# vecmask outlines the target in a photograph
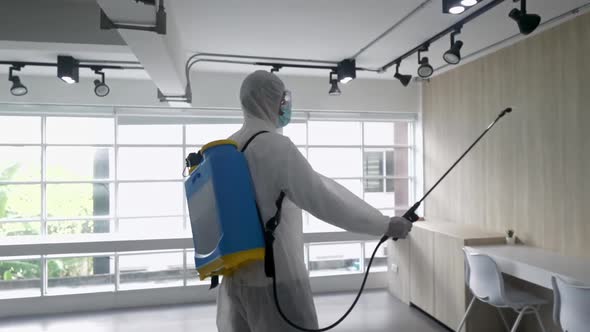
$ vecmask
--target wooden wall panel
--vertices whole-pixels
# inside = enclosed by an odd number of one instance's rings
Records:
[[[439,218],[465,224],[474,224],[491,231],[503,232],[507,229],[514,229],[519,238],[527,244],[557,251],[567,255],[590,258],[590,142],[590,14],[585,14],[521,42],[436,77],[424,84],[423,95],[424,118],[425,186],[430,187],[446,169],[499,113],[505,107],[511,106],[515,111],[503,119],[425,203],[427,218]],[[549,306],[544,312],[544,320],[551,321]],[[527,324],[528,330],[535,330],[534,325]]]
[[[436,77],[424,85],[424,115],[425,183],[428,188],[494,118],[504,107],[513,106],[514,112],[503,119],[494,129],[434,193],[425,204],[427,217],[441,218],[462,223],[476,224],[490,230],[503,231],[511,227],[524,242],[573,256],[590,257],[590,174],[590,14],[586,14],[517,44]]]

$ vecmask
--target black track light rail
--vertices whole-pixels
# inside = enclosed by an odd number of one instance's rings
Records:
[[[256,62],[252,65],[261,66],[266,66],[271,67],[275,72],[283,68],[296,68],[307,69],[328,70],[334,71],[338,70],[338,66],[333,66],[311,65],[296,64],[282,63],[260,62]],[[362,67],[355,67],[355,71],[369,71],[374,72],[374,70]]]
[[[428,39],[409,51],[395,59],[378,69],[379,72],[384,72],[393,66],[401,62],[405,59],[411,56],[419,51],[423,50],[424,45],[428,45],[433,43],[444,37],[450,33],[454,33],[457,29],[461,29],[464,25],[482,15],[495,7],[506,0],[494,0],[481,7],[468,16],[455,23],[451,26],[442,31]]]
[[[98,69],[102,70],[102,69],[125,70],[143,70],[144,68],[140,66],[130,66],[106,64],[92,63],[94,64],[79,64],[78,67],[81,68],[87,68],[93,70]],[[57,63],[45,62],[32,62],[10,61],[0,61],[0,65],[16,66],[23,67],[27,66],[46,67],[57,67]]]

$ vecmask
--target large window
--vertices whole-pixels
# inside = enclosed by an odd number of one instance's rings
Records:
[[[48,239],[93,235],[167,238],[173,236],[191,237],[183,185],[183,156],[212,140],[226,138],[241,127],[239,117],[193,117],[141,116],[112,113],[90,116],[82,114],[54,116],[50,114],[28,115],[0,115],[0,239],[33,236]],[[349,120],[341,116],[317,121],[303,117],[284,128],[284,134],[290,138],[318,172],[330,177],[387,215],[399,214],[408,206],[413,190],[412,156],[413,142],[413,122],[390,119]],[[196,285],[202,285],[194,272],[193,251],[188,249],[157,251],[147,248],[139,252],[62,253],[49,255],[0,257],[0,298],[10,298]],[[305,233],[324,236],[319,240],[305,242],[306,263],[312,276],[363,273],[376,242],[357,240],[335,241],[330,236],[342,230],[319,220],[308,213],[303,213],[303,229]],[[386,269],[385,247],[374,262],[377,272]]]

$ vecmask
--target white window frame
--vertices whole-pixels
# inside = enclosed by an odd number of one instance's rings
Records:
[[[183,252],[185,272],[192,268],[186,258],[186,250],[192,250],[192,238],[184,236],[153,239],[149,238],[132,238],[118,235],[119,217],[117,212],[118,188],[120,183],[163,182],[180,182],[184,180],[119,180],[117,172],[119,147],[181,147],[185,156],[189,147],[186,142],[186,123],[241,123],[241,112],[237,110],[176,110],[152,108],[125,108],[40,105],[19,110],[18,106],[10,105],[8,112],[0,111],[0,115],[31,116],[41,116],[41,144],[0,144],[0,146],[40,146],[42,163],[41,181],[8,182],[11,184],[41,184],[42,208],[40,218],[9,220],[13,222],[41,221],[41,235],[46,236],[47,222],[55,220],[47,218],[46,191],[48,184],[92,183],[108,183],[113,185],[115,198],[110,207],[111,215],[91,219],[112,219],[115,231],[104,235],[96,234],[75,236],[68,240],[47,236],[40,239],[3,238],[0,248],[0,256],[5,259],[10,257],[33,256],[41,259],[41,284],[39,297],[0,300],[0,317],[15,315],[14,304],[18,308],[20,303],[26,314],[49,313],[56,309],[54,304],[66,299],[64,304],[67,308],[68,298],[74,300],[82,296],[91,303],[95,297],[98,301],[95,309],[105,305],[99,300],[106,296],[102,293],[92,293],[61,295],[47,295],[47,255],[84,254],[109,254],[115,256],[115,291],[108,296],[120,299],[129,306],[146,304],[137,293],[142,292],[162,295],[161,304],[189,301],[187,296],[179,296],[176,302],[166,297],[173,293],[179,295],[176,287],[135,291],[120,291],[119,255],[127,252],[165,250],[177,250]],[[337,147],[332,145],[309,145],[308,121],[350,121],[361,122],[361,145],[336,146],[340,148],[360,148],[363,157],[366,148],[410,149],[410,173],[407,177],[379,176],[380,179],[407,179],[410,183],[409,194],[411,202],[416,191],[416,175],[413,163],[416,157],[415,141],[417,115],[413,113],[380,113],[307,111],[294,113],[293,122],[302,121],[306,123],[306,144],[297,146],[305,149],[307,157],[310,148]],[[45,171],[47,146],[113,147],[114,165],[113,175],[109,180],[69,181],[47,181]],[[71,117],[103,117],[114,118],[114,144],[46,144],[46,117]],[[137,115],[137,119],[154,117],[177,124],[182,121],[182,143],[167,145],[118,144],[119,118]],[[315,292],[354,290],[358,288],[364,271],[365,243],[379,239],[375,237],[345,232],[304,233],[305,250],[309,253],[309,244],[340,243],[361,243],[361,267],[358,273],[312,278],[312,287]],[[364,146],[364,122],[407,121],[415,124],[410,128],[411,141],[409,145]],[[184,273],[183,288],[196,288],[198,294],[206,294],[199,297],[191,296],[189,302],[209,301],[213,298],[205,292],[209,285],[187,286],[188,273]],[[375,273],[368,284],[369,288],[380,288],[386,285],[386,273]],[[188,216],[186,212],[186,201],[183,199],[183,214],[173,216],[183,218],[184,231],[188,229]],[[360,177],[334,178],[340,180],[352,179],[360,181],[364,196],[364,182],[366,178],[363,171]],[[392,206],[382,209],[403,210],[408,206]],[[33,302],[38,310],[24,309]],[[84,218],[59,218],[60,221],[77,220]],[[49,302],[45,301],[35,302],[38,298],[50,298]],[[72,305],[72,311],[85,308]]]

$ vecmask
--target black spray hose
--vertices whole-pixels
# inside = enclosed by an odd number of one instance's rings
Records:
[[[302,327],[291,321],[285,314],[281,309],[279,301],[277,292],[276,277],[277,276],[273,277],[273,287],[274,301],[277,309],[281,317],[291,326],[296,329],[306,332],[324,332],[332,329],[342,323],[352,311],[356,305],[362,294],[364,290],[369,274],[371,266],[378,250],[381,245],[388,240],[388,236],[383,236],[376,247],[373,252],[370,259],[359,290],[352,304],[342,317],[332,324],[326,327],[318,329],[310,329]]]
[[[308,332],[324,332],[332,329],[342,323],[353,310],[364,290],[370,271],[371,266],[378,250],[382,244],[386,242],[389,238],[388,236],[383,236],[374,250],[372,254],[365,273],[359,290],[352,304],[342,317],[332,324],[326,327],[318,329],[311,329],[302,327],[291,321],[281,309],[277,293],[276,274],[273,278],[273,292],[275,305],[281,317],[292,327],[301,331]],[[460,157],[444,174],[427,193],[408,210],[403,216],[403,217],[412,222],[416,222],[419,218],[416,213],[416,211],[421,204],[442,181],[459,163],[472,149],[504,115],[511,112],[513,108],[505,108],[497,117],[475,141]],[[396,241],[399,239],[395,238],[392,240]]]

